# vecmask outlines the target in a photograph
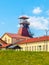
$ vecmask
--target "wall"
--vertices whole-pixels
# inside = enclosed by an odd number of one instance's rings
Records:
[[[20,44],[18,45],[23,48],[21,49],[24,51],[49,51],[49,40],[48,42],[44,41],[40,42],[36,42],[28,43]]]
[[[12,38],[12,43],[16,43],[17,40],[14,38]]]
[[[6,34],[2,37],[2,41],[3,40],[7,43],[11,44],[12,42],[12,38]]]

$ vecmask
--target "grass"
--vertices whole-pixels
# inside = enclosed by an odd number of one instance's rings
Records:
[[[25,51],[20,51],[8,50],[3,50],[5,51],[1,50],[0,53],[0,65],[49,65],[49,52],[37,52]]]

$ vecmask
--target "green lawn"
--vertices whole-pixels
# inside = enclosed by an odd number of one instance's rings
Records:
[[[2,51],[4,50],[0,51],[0,65],[49,65],[49,52],[31,52],[27,51],[29,52],[25,51],[20,51],[8,50],[6,50]]]

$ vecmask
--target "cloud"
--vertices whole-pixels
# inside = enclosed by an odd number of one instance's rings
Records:
[[[49,10],[48,11],[47,9],[46,14],[49,15]]]
[[[38,17],[34,16],[32,18],[31,16],[29,20],[28,20],[30,23],[30,27],[34,28],[35,29],[39,29],[43,30],[48,29],[49,22],[49,18],[42,17]]]
[[[37,8],[34,8],[32,12],[35,14],[38,14],[42,12],[41,8],[39,7],[35,7]]]

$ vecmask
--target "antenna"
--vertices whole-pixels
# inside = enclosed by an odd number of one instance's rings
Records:
[[[46,29],[45,31],[46,33],[46,37],[48,34],[48,32],[49,30]]]

